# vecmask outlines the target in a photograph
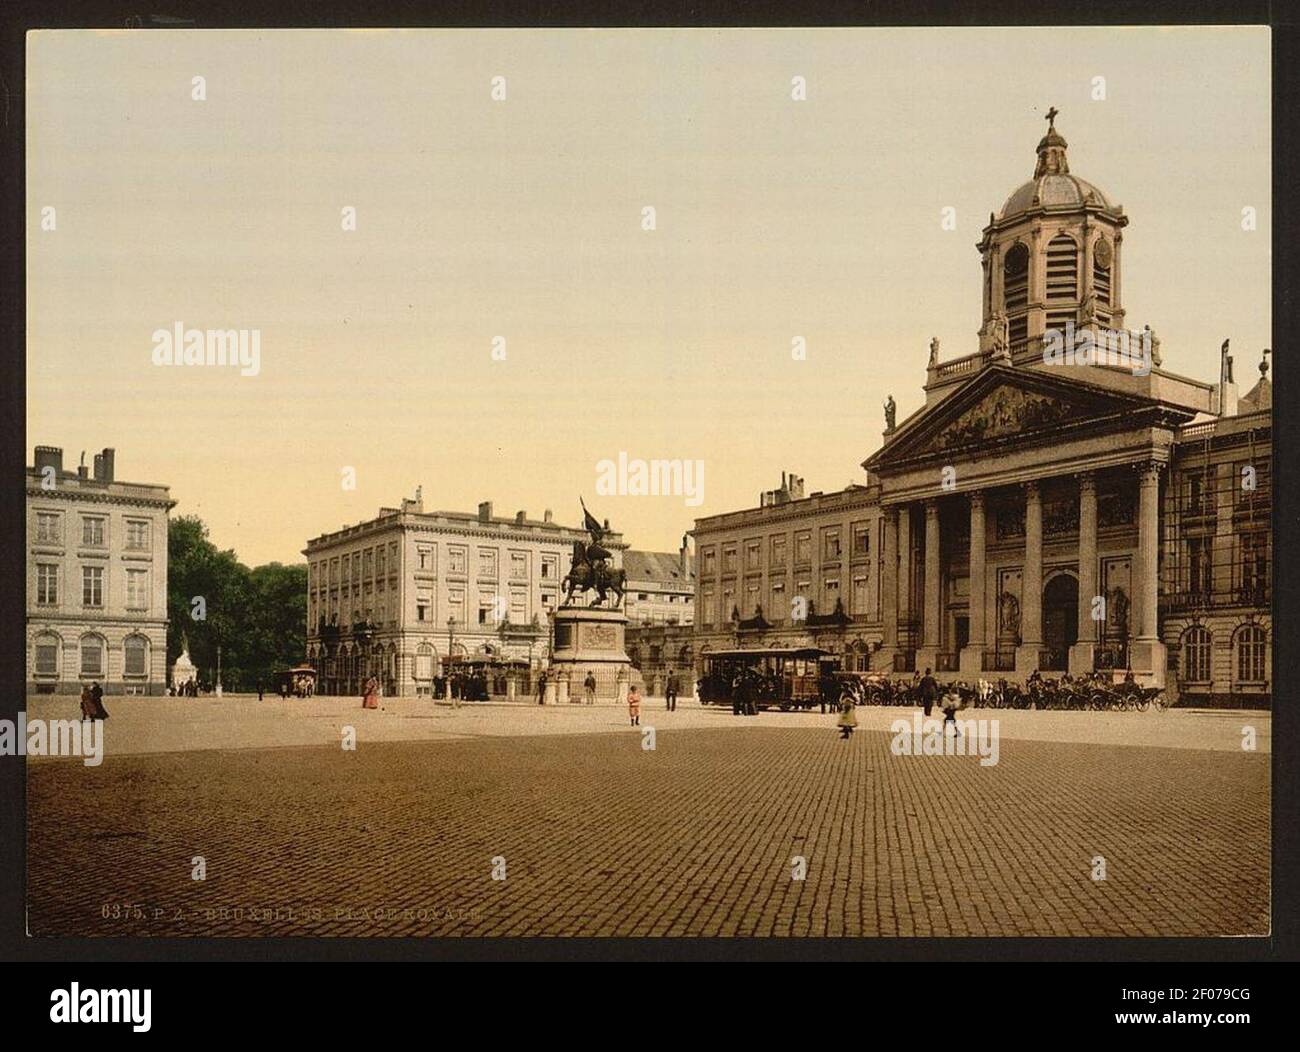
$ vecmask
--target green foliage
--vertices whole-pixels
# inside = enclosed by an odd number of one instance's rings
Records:
[[[253,691],[260,680],[270,691],[273,671],[300,664],[305,651],[307,566],[275,563],[250,569],[242,564],[232,550],[221,551],[209,540],[206,526],[197,516],[180,516],[170,521],[168,540],[168,667],[180,655],[184,636],[201,682],[211,685],[214,679],[220,644],[223,688],[234,691]],[[197,597],[202,597],[204,610],[195,611]]]

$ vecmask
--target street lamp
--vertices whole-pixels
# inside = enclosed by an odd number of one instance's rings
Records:
[[[451,701],[454,707],[458,707],[457,700],[453,695],[452,682],[452,673],[454,654],[454,646],[455,640],[454,633],[455,619],[452,615],[447,622],[449,633],[448,656],[446,675],[446,694],[447,700]]]

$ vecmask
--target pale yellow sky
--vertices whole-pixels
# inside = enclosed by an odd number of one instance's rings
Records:
[[[423,485],[426,507],[472,510],[480,500],[576,524],[579,493],[636,547],[671,550],[696,517],[749,506],[789,468],[827,491],[861,479],[860,461],[879,445],[884,397],[893,392],[901,420],[920,405],[929,338],[939,336],[944,359],[974,352],[980,317],[980,228],[1030,174],[1047,107],[1057,105],[1072,169],[1126,207],[1123,290],[1129,325],[1159,332],[1166,369],[1214,380],[1221,340],[1231,336],[1243,391],[1271,334],[1269,30],[1263,28],[964,30],[45,32],[28,35],[28,443],[63,446],[66,460],[113,445],[122,479],[170,484],[179,514],[196,513],[247,562],[296,561],[307,538],[372,515]],[[261,329],[261,372],[153,366],[151,333],[179,322],[198,328]],[[596,462],[618,456],[704,460],[705,500],[694,508],[681,497],[595,497]],[[807,102],[790,100],[793,76],[807,78]],[[1258,230],[1241,230],[1242,207],[1257,208]],[[343,207],[357,208],[357,230],[341,230]],[[940,228],[944,206],[957,209],[957,231]],[[341,488],[340,468],[356,468],[356,491]],[[807,361],[791,360],[793,337],[807,340]],[[641,230],[643,207],[656,208],[657,230]],[[506,101],[490,98],[494,76],[506,77]],[[193,77],[205,77],[207,101],[191,99]],[[45,206],[56,208],[57,230],[40,229]],[[506,337],[506,361],[490,358],[495,336]],[[1106,77],[1106,100],[1090,99],[1095,76]]]

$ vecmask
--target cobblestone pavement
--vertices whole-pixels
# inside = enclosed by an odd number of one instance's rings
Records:
[[[69,758],[28,761],[29,932],[34,935],[640,936],[1237,935],[1269,931],[1269,757],[1241,751],[1003,740],[997,765],[981,767],[978,756],[894,756],[886,732],[863,729],[845,743],[827,724],[811,728],[764,717],[679,730],[659,714],[655,750],[646,751],[638,731],[520,736],[489,735],[420,742],[362,741],[354,753],[334,745],[110,756],[99,768]],[[193,857],[205,858],[206,880],[192,880]],[[793,879],[796,855],[806,859],[806,879]],[[1091,879],[1096,857],[1104,858],[1105,881]]]

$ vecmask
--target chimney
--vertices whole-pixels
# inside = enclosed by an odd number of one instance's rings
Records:
[[[1225,417],[1238,415],[1238,392],[1233,373],[1233,360],[1229,352],[1230,340],[1225,339],[1221,348],[1221,371],[1217,394],[1217,409],[1218,415]]]
[[[479,502],[478,509],[478,521],[481,523],[487,523],[491,521],[492,517],[492,503],[489,501]]]
[[[44,446],[36,446],[34,452],[34,469],[39,474],[43,474],[45,468],[52,468],[56,481],[62,472],[62,449],[58,447]]]
[[[525,510],[521,510],[516,512],[515,521],[516,525],[522,526],[526,523],[527,514]]]
[[[95,455],[93,476],[95,480],[106,484],[112,482],[114,477],[114,466],[115,450],[111,448],[105,448],[102,452]]]
[[[682,578],[686,580],[689,576],[689,567],[688,536],[683,534],[679,551],[679,570]]]
[[[548,508],[544,512],[544,523],[552,523],[553,519],[553,514],[552,510]]]

